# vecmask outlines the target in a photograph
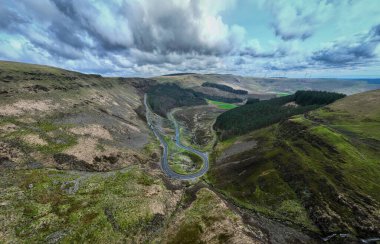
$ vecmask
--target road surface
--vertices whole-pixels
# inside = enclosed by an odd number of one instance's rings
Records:
[[[153,113],[150,108],[147,102],[147,96],[145,93],[144,98],[144,103],[146,111],[146,117],[148,125],[151,129],[160,142],[163,147],[163,153],[161,161],[161,167],[164,173],[171,178],[182,180],[193,180],[204,175],[208,171],[209,167],[209,162],[207,154],[181,144],[180,137],[179,127],[177,122],[170,113],[169,118],[173,123],[175,127],[175,145],[183,149],[191,152],[197,155],[203,159],[203,164],[201,169],[194,173],[186,174],[187,175],[177,173],[170,168],[168,161],[168,146],[166,142],[158,131],[154,126],[149,115],[151,113]]]

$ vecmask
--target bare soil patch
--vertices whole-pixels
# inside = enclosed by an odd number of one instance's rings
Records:
[[[11,133],[17,130],[18,127],[14,124],[12,123],[8,123],[6,124],[5,124],[1,126],[0,127],[0,134],[4,134]]]
[[[19,116],[26,113],[35,112],[45,112],[53,110],[58,108],[59,106],[58,104],[54,104],[51,100],[20,100],[14,103],[1,106],[0,107],[0,115],[7,116]]]
[[[78,135],[89,135],[94,137],[108,140],[112,140],[112,137],[109,131],[103,126],[99,124],[90,124],[90,125],[82,127],[79,127],[71,128],[70,131],[71,132]]]
[[[32,145],[36,145],[40,146],[47,145],[48,143],[38,135],[36,134],[29,134],[25,136],[21,139],[27,143]]]
[[[105,154],[109,153],[114,150],[106,149],[104,150],[106,151],[100,152],[97,148],[98,140],[93,138],[81,138],[77,141],[79,142],[74,146],[66,150],[65,151],[66,154],[74,156],[80,160],[87,161],[97,155],[101,154]]]
[[[119,169],[127,166],[133,164],[145,162],[145,159],[140,156],[139,154],[134,151],[126,149],[121,150],[116,148],[99,143],[98,139],[94,138],[80,138],[76,145],[66,150],[58,156],[55,155],[55,160],[58,164],[59,168],[66,169],[74,169],[78,166],[80,170],[101,171],[106,171]]]

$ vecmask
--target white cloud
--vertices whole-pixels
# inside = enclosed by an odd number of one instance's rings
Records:
[[[261,7],[268,9],[271,12],[273,19],[272,25],[276,35],[280,37],[284,40],[301,39],[306,39],[313,35],[316,27],[328,21],[333,15],[335,9],[332,1],[326,0],[311,0],[307,1],[299,0],[290,1],[284,0],[268,0],[264,1],[261,1]]]
[[[277,72],[300,71],[316,68],[315,59],[309,58],[319,50],[320,57],[330,61],[329,56],[340,52],[340,58],[346,55],[343,48],[334,44],[317,49],[316,41],[312,38],[317,38],[317,44],[330,40],[331,36],[319,34],[319,30],[332,22],[338,29],[333,34],[343,32],[349,34],[344,43],[354,52],[368,51],[370,57],[378,60],[379,52],[378,45],[359,45],[354,35],[357,31],[352,31],[349,24],[342,24],[344,19],[367,33],[377,20],[380,24],[380,12],[370,0],[351,1],[313,0],[307,1],[263,0],[259,2],[262,11],[267,11],[273,17],[266,23],[248,23],[244,26],[265,25],[278,35],[263,40],[258,32],[249,33],[245,27],[224,20],[224,13],[234,8],[239,8],[239,0],[220,1],[216,0],[169,0],[163,1],[141,0],[116,0],[104,1],[84,0],[80,1],[70,0],[43,0],[39,1],[21,0],[7,2],[0,6],[0,13],[8,18],[0,19],[0,41],[2,45],[0,52],[0,59],[40,63],[87,72],[96,72],[115,75],[153,75],[176,72],[215,72],[249,74],[265,73],[267,70]],[[364,18],[367,10],[370,17]],[[314,42],[313,49],[309,44]]]

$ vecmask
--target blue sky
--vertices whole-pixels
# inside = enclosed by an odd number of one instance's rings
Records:
[[[50,65],[83,72],[115,76],[151,76],[179,72],[218,73],[230,73],[248,76],[327,77],[380,77],[380,0],[310,0],[306,1],[294,0],[165,0],[114,0],[110,1],[88,0],[40,0],[36,1],[24,0],[14,1],[0,0],[0,59]]]

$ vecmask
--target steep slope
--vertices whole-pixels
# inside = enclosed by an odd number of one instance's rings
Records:
[[[209,177],[212,183],[226,195],[241,205],[312,231],[327,235],[333,233],[348,233],[362,237],[380,236],[380,148],[380,89],[347,97],[328,106],[311,112],[293,117],[283,122],[255,131],[250,134],[219,143],[215,148],[214,159]]]
[[[10,62],[0,62],[0,151],[1,155],[0,167],[15,168],[55,167],[61,169],[74,169],[94,171],[101,171],[121,168],[135,161],[148,161],[150,156],[144,149],[149,142],[149,131],[143,119],[145,114],[139,114],[142,107],[142,94],[145,87],[155,82],[145,79],[104,78],[98,75],[87,75],[50,67]]]

